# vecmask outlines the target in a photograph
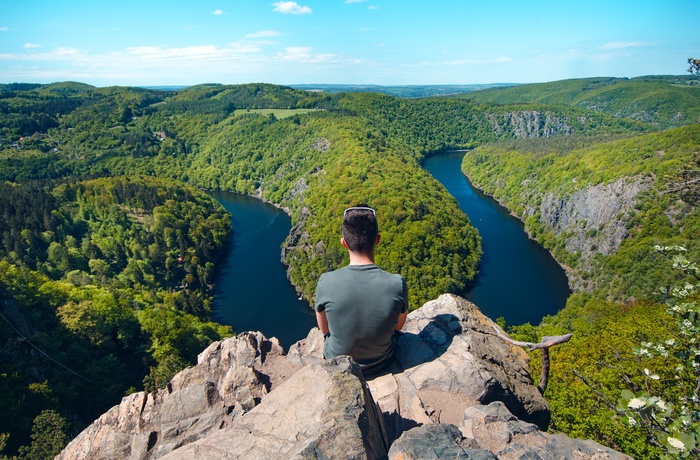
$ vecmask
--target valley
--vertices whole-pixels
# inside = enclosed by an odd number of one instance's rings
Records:
[[[305,299],[312,299],[319,274],[347,263],[336,234],[344,208],[364,201],[376,205],[384,243],[376,262],[389,271],[402,273],[410,287],[411,309],[446,293],[459,293],[476,278],[482,253],[482,238],[447,190],[422,167],[427,156],[451,149],[468,149],[461,167],[470,180],[524,221],[526,231],[567,268],[574,291],[562,310],[545,317],[540,324],[510,324],[509,334],[527,339],[572,332],[575,339],[554,353],[554,378],[547,392],[554,429],[594,439],[639,458],[655,458],[661,441],[651,432],[632,426],[571,371],[596,382],[614,402],[626,388],[624,374],[637,389],[645,386],[644,366],[661,374],[653,389],[666,401],[684,401],[692,407],[691,391],[675,389],[679,380],[689,389],[698,380],[691,361],[670,353],[638,363],[638,345],[672,338],[694,351],[665,305],[672,285],[695,282],[653,248],[682,246],[688,263],[700,261],[700,213],[691,191],[675,192],[674,186],[697,175],[700,140],[697,109],[698,86],[678,84],[678,77],[641,80],[555,82],[530,90],[526,85],[472,92],[457,96],[408,99],[373,93],[324,93],[271,85],[200,85],[174,91],[121,87],[99,88],[71,82],[42,85],[0,85],[0,178],[3,182],[0,292],[5,320],[0,326],[2,392],[0,429],[10,453],[30,445],[35,418],[51,419],[65,437],[86,424],[126,393],[161,386],[209,343],[232,334],[231,329],[212,322],[213,273],[231,230],[229,216],[200,189],[233,191],[270,201],[291,216],[292,229],[281,250],[287,276]],[[136,362],[127,378],[106,383],[89,411],[79,411],[77,395],[90,391],[80,385],[109,380],[110,373]],[[35,353],[27,343],[35,344],[72,373]],[[625,92],[603,91],[624,84]]]

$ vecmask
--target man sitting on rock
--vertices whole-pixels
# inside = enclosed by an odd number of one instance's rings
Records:
[[[386,272],[374,264],[375,247],[380,241],[375,210],[363,205],[346,209],[343,218],[341,243],[348,251],[350,260],[349,265],[334,271],[325,273],[319,279],[316,292],[315,309],[318,326],[326,338],[324,346],[324,358],[328,359],[341,355],[350,355],[361,367],[366,377],[375,375],[387,367],[392,360],[394,353],[393,333],[403,328],[408,312],[408,293],[405,281],[401,275]]]

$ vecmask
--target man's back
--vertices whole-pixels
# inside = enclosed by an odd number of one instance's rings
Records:
[[[407,311],[407,288],[402,276],[388,273],[373,264],[366,265],[350,265],[321,276],[317,286],[315,308],[317,312],[325,312],[328,322],[330,336],[327,339],[324,348],[324,357],[329,358],[341,355],[350,355],[365,369],[380,367],[393,356],[393,341],[392,336],[400,314]]]

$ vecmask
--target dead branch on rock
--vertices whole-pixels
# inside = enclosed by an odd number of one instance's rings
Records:
[[[573,334],[568,334],[550,337],[548,336],[543,337],[539,343],[517,341],[510,338],[497,326],[493,324],[493,328],[497,337],[506,342],[516,346],[526,347],[531,351],[538,349],[542,349],[542,365],[540,381],[538,385],[538,389],[541,394],[545,392],[548,382],[550,367],[549,348],[556,345],[569,341]]]

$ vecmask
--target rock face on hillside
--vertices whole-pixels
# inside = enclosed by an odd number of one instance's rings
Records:
[[[490,333],[492,323],[472,304],[456,296],[445,295],[410,314],[402,335],[397,338],[397,362],[385,373],[367,382],[356,364],[348,356],[326,361],[321,358],[323,336],[314,328],[305,339],[292,346],[286,356],[276,340],[251,332],[210,345],[199,357],[198,364],[177,374],[166,388],[147,394],[142,392],[128,396],[75,438],[57,458],[62,459],[150,459],[319,458],[470,458],[474,459],[547,458],[629,458],[595,443],[542,432],[549,422],[549,407],[531,382],[526,353],[505,343]]]
[[[596,254],[609,255],[615,252],[629,233],[624,223],[629,219],[629,214],[637,202],[637,197],[640,192],[650,187],[651,180],[638,178],[623,178],[611,183],[585,187],[564,198],[558,196],[550,191],[545,194],[539,207],[526,209],[525,218],[540,212],[540,222],[558,235],[566,234],[566,250],[572,253],[580,254],[580,264],[583,269],[589,269],[592,260]],[[576,289],[586,289],[583,281],[573,276],[572,281]]]
[[[498,114],[487,113],[485,116],[495,134],[500,134],[510,131],[517,137],[523,138],[544,137],[550,137],[556,135],[569,135],[573,132],[570,122],[567,118],[532,110],[522,110],[524,111],[510,112]]]

